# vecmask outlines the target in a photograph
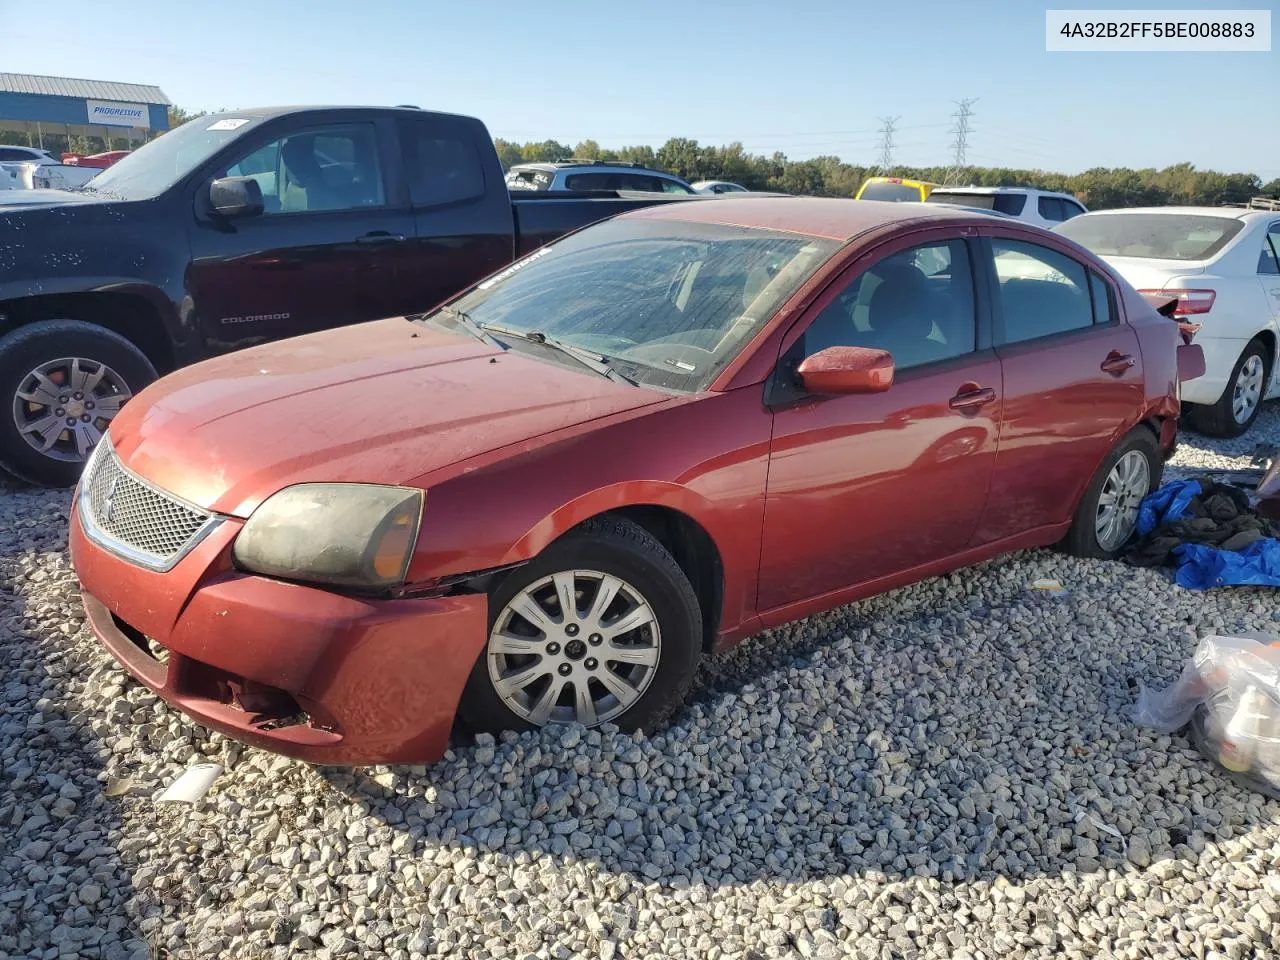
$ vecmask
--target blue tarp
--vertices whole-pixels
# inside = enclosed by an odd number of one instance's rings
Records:
[[[1202,590],[1218,586],[1237,585],[1280,586],[1280,540],[1273,538],[1261,538],[1234,552],[1203,544],[1183,543],[1173,548],[1173,555],[1177,562],[1175,581],[1184,588]],[[1139,507],[1138,534],[1144,536],[1159,527],[1183,517],[1192,501],[1205,491],[1198,480],[1176,480],[1165,484],[1144,498]]]
[[[1280,540],[1265,538],[1253,542],[1238,551],[1229,551],[1201,544],[1183,544],[1173,549],[1179,562],[1175,579],[1179,585],[1189,589],[1206,589],[1217,586],[1232,585],[1280,586]]]

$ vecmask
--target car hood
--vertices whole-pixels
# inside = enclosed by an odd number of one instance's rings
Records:
[[[96,202],[92,196],[54,189],[14,189],[0,191],[0,210],[19,207],[24,208],[48,206],[58,206],[71,203]]]
[[[591,372],[542,361],[397,318],[351,326],[248,349],[186,368],[156,382],[127,404],[110,428],[111,439],[124,465],[156,485],[208,510],[245,517],[266,497],[288,484],[311,481],[405,484],[477,455],[598,418],[671,399],[667,394],[611,381]]]

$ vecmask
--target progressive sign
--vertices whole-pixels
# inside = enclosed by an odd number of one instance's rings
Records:
[[[144,104],[87,100],[88,124],[149,129],[149,108]]]

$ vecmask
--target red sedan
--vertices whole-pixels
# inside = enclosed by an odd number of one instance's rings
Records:
[[[1015,221],[926,205],[774,198],[663,205],[607,221],[540,250],[423,317],[386,319],[250,349],[173,373],[127,405],[88,463],[75,503],[70,546],[93,631],[133,675],[201,723],[254,744],[320,763],[427,762],[440,756],[457,713],[479,729],[525,728],[561,721],[651,728],[679,707],[700,658],[763,628],[1013,550],[1059,543],[1078,556],[1108,557],[1122,548],[1176,438],[1178,366],[1193,376],[1198,347],[1179,346],[1178,331],[1102,262],[1068,240]]]

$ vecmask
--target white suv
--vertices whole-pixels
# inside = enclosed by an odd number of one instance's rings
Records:
[[[939,186],[928,195],[926,202],[956,205],[989,210],[1046,228],[1050,228],[1073,217],[1088,212],[1084,205],[1071,195],[1021,187],[959,187]]]

